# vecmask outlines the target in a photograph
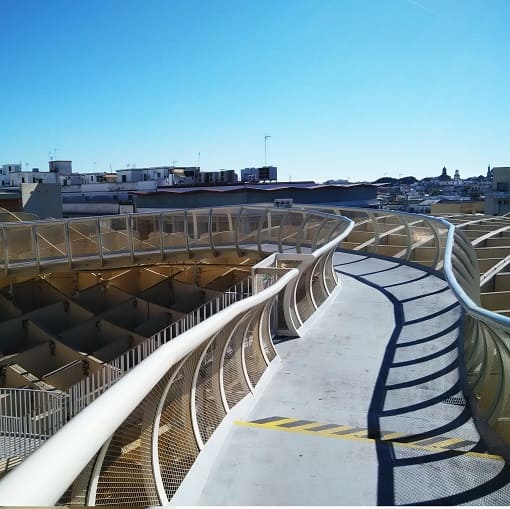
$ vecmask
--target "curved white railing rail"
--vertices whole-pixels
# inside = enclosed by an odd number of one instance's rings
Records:
[[[469,386],[468,397],[482,435],[494,450],[510,459],[510,391],[508,383],[510,379],[510,318],[484,308],[480,304],[480,288],[481,280],[479,266],[474,248],[461,229],[444,219],[384,210],[370,211],[362,209],[331,207],[313,207],[320,210],[341,214],[354,220],[356,225],[342,247],[356,251],[380,254],[404,259],[443,271],[445,278],[465,313],[463,332],[465,371]]]
[[[148,357],[135,367],[100,397],[86,408],[0,482],[0,504],[5,505],[54,505],[99,449],[144,399],[168,371],[170,367],[176,365],[210,338],[222,330],[227,324],[274,297],[299,275],[298,269],[290,269],[288,273],[279,279],[274,285],[223,310],[161,347],[156,354]],[[26,489],[29,482],[30,489]]]
[[[240,206],[168,211],[155,213],[144,213],[88,218],[0,223],[0,271],[5,278],[16,275],[36,275],[47,272],[87,269],[112,268],[165,262],[177,253],[185,252],[190,256],[205,249],[215,254],[223,249],[234,249],[240,254],[245,250],[257,251],[262,258],[265,252],[264,244],[274,244],[281,252],[283,244],[293,246],[298,253],[304,248],[317,249],[328,242],[330,232],[342,223],[345,228],[349,223],[346,218],[329,216],[321,212],[287,209],[276,209],[268,207]]]
[[[510,390],[508,382],[510,378],[510,318],[480,307],[479,273],[472,274],[467,267],[477,267],[476,255],[470,243],[465,238],[459,239],[459,232],[451,224],[448,232],[447,249],[444,264],[444,272],[449,285],[466,314],[464,329],[464,355],[466,372],[470,389],[469,397],[471,406],[481,428],[481,434],[493,449],[510,459]]]

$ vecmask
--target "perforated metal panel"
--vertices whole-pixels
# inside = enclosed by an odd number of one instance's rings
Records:
[[[256,311],[251,313],[249,322],[245,330],[243,347],[245,363],[251,385],[254,387],[260,379],[267,366],[262,353],[258,336],[258,321],[257,316],[261,309],[257,309]]]
[[[312,267],[309,267],[301,276],[298,283],[296,290],[296,302],[298,311],[300,317],[303,322],[307,320],[313,313],[315,311],[315,307],[313,305],[309,291],[309,286],[310,280],[312,276]]]
[[[242,350],[244,337],[243,333],[245,329],[248,316],[237,323],[224,348],[223,359],[222,383],[228,406],[231,408],[250,392],[250,388],[248,384],[243,370],[242,355]]]
[[[170,500],[194,462],[199,452],[193,429],[191,411],[191,387],[194,373],[201,351],[191,354],[178,371],[169,388],[165,398],[159,424],[157,445],[162,482],[167,496]]]
[[[264,311],[261,317],[261,323],[259,324],[259,328],[261,335],[261,341],[264,352],[267,359],[270,363],[277,355],[272,342],[273,332],[276,328],[274,321],[276,310],[277,301],[274,298],[264,309]]]
[[[202,440],[205,444],[226,414],[221,397],[220,382],[220,366],[222,350],[228,337],[225,331],[217,334],[208,347],[204,355],[197,374],[195,393],[195,404],[199,429]]]
[[[147,400],[140,404],[113,436],[103,461],[97,486],[96,505],[121,505],[129,506],[150,505],[159,503],[152,471],[152,464],[151,443],[152,431],[151,420],[143,417],[145,412],[154,412],[154,405],[158,401],[151,401],[150,395]]]
[[[324,265],[327,258],[327,253],[318,260],[314,267],[312,275],[312,290],[314,299],[317,306],[320,306],[326,299],[328,295],[328,291],[325,286],[323,277],[324,269]]]

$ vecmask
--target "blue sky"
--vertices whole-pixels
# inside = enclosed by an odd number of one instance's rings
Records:
[[[264,134],[269,134],[267,162],[279,166],[279,180],[351,178],[371,180],[384,175],[438,175],[443,165],[465,177],[486,173],[487,164],[510,166],[510,37],[510,3],[506,0],[239,0],[123,1],[105,0],[0,0],[0,163],[17,162],[47,170],[48,152],[57,149],[57,159],[72,159],[74,171],[113,170],[130,165],[196,164],[200,151],[202,169],[237,168],[264,164]]]

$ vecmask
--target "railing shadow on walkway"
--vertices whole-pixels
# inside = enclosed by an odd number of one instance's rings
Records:
[[[463,365],[462,330],[463,316],[459,303],[447,299],[448,285],[437,277],[439,273],[383,257],[380,270],[364,271],[362,263],[368,257],[357,254],[358,259],[334,265],[337,271],[379,291],[393,304],[395,326],[386,348],[367,415],[368,436],[375,440],[378,462],[378,505],[451,505],[477,503],[491,505],[504,504],[510,492],[510,465],[504,463],[502,459],[486,454],[487,448],[475,429],[467,397]],[[379,276],[395,271],[404,265],[414,270],[415,276],[403,281],[385,277],[391,284],[385,284]],[[406,320],[406,304],[419,306],[428,298],[428,306],[421,306],[421,317]],[[415,295],[402,299],[403,286],[418,284]],[[422,290],[425,278],[433,278],[437,281],[429,291]],[[434,312],[428,312],[430,299],[436,300]],[[501,497],[499,490],[504,490],[505,498]],[[430,478],[436,479],[430,486]]]

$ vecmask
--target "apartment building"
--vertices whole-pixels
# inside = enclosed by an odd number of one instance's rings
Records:
[[[510,212],[510,167],[492,167],[493,177],[492,188],[485,196],[485,212],[489,215],[503,215]]]

